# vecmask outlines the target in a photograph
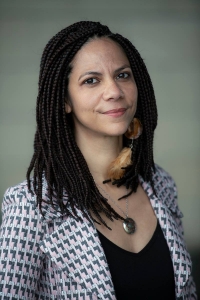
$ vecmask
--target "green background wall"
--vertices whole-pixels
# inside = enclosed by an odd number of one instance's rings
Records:
[[[145,0],[112,0],[108,1],[72,0],[36,0],[32,1],[22,0],[0,1],[0,145],[0,193],[1,197],[8,186],[14,185],[23,180],[32,154],[33,137],[35,129],[35,101],[37,94],[37,87],[40,58],[44,47],[48,40],[61,29],[74,22],[81,20],[88,20],[99,21],[109,26],[114,31],[126,36],[133,42],[140,52],[146,63],[154,85],[159,113],[159,125],[155,134],[155,161],[171,173],[177,183],[179,194],[179,204],[184,216],[184,224],[186,241],[194,259],[194,272],[198,268],[200,253],[200,198],[199,194],[200,178],[200,88],[200,4],[199,0]]]

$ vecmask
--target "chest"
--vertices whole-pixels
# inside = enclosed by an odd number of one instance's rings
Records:
[[[138,253],[129,252],[117,246],[99,233],[99,236],[107,259],[116,293],[117,299],[124,299],[128,300],[133,298],[133,294],[136,299],[154,299],[152,300],[160,299],[160,295],[163,294],[162,299],[175,299],[175,287],[173,266],[168,246],[158,221],[154,234],[151,239],[145,247]]]
[[[100,225],[95,223],[95,226],[99,232],[112,242],[123,249],[135,253],[141,251],[150,240],[156,228],[157,218],[152,207],[150,200],[140,186],[136,194],[131,194],[127,199],[123,199],[117,202],[117,205],[111,201],[109,203],[112,207],[118,214],[124,218],[126,218],[125,214],[128,214],[128,217],[134,220],[136,227],[134,234],[128,234],[124,229],[124,221],[120,219],[113,219],[112,221],[107,218],[102,213],[102,217],[106,222],[110,230],[104,225]],[[128,200],[128,205],[126,204]]]

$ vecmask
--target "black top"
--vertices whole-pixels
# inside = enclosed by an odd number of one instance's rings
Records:
[[[175,300],[175,287],[173,267],[168,246],[158,221],[156,229],[151,239],[145,247],[138,253],[133,253],[125,250],[119,247],[108,239],[98,231],[99,237],[106,256],[115,289],[117,300],[144,300],[154,300],[158,299],[167,300]]]

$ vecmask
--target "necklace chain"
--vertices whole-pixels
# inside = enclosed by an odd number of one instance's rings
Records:
[[[126,213],[118,206],[114,199],[112,199],[108,193],[99,185],[95,182],[97,186],[101,189],[110,200],[116,205],[125,216],[127,219],[128,217],[128,197],[126,197]]]
[[[128,197],[126,197],[126,213],[118,206],[114,199],[112,199],[108,193],[99,185],[95,182],[95,183],[97,186],[98,187],[103,191],[108,198],[109,199],[116,205],[125,216],[127,218],[123,221],[123,225],[124,231],[128,234],[133,234],[136,230],[136,225],[135,221],[131,218],[128,217]]]

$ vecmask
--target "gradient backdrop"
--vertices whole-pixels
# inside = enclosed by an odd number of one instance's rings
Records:
[[[197,282],[200,266],[200,195],[199,191],[200,181],[200,91],[200,0],[122,0],[99,1],[81,0],[36,0],[32,1],[22,0],[0,0],[0,141],[0,192],[1,200],[7,187],[18,183],[23,180],[32,154],[33,139],[35,128],[35,105],[40,59],[44,46],[53,35],[63,28],[77,21],[84,20],[99,21],[109,26],[112,31],[120,33],[130,39],[138,49],[145,61],[151,76],[155,90],[159,113],[159,121],[155,136],[155,161],[171,173],[177,183],[179,194],[179,204],[184,216],[183,220],[187,245],[192,255],[194,263],[194,273]]]

